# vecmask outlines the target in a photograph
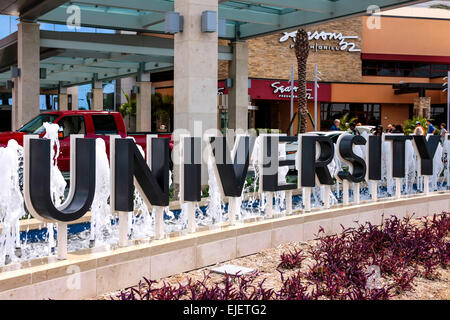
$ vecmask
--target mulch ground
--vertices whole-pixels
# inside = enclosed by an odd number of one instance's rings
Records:
[[[282,284],[280,274],[277,267],[280,262],[280,254],[297,249],[307,249],[308,245],[314,245],[315,240],[300,243],[296,242],[286,243],[278,246],[278,247],[265,250],[256,254],[251,255],[235,259],[215,265],[232,264],[242,266],[254,269],[259,273],[255,280],[255,284],[265,279],[264,287],[272,288],[276,291],[279,290]],[[437,267],[436,277],[432,280],[427,279],[419,275],[414,279],[412,290],[402,292],[392,297],[393,300],[445,300],[450,299],[450,268]],[[179,283],[186,284],[188,276],[194,280],[203,280],[206,273],[210,275],[209,282],[221,282],[224,276],[210,272],[211,266],[187,272],[160,279],[153,287],[159,287],[166,283],[176,285]],[[303,261],[300,269],[292,270],[281,270],[286,278],[300,270],[305,271],[308,266],[313,261],[308,257]],[[112,292],[95,298],[103,300],[116,296],[118,292]],[[414,223],[421,223],[418,219]],[[384,279],[386,282],[390,279]]]

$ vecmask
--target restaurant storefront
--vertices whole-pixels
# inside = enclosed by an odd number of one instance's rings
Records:
[[[450,38],[442,36],[442,31],[449,27],[449,20],[411,17],[380,17],[380,29],[371,29],[370,17],[366,16],[330,22],[326,24],[306,28],[310,37],[310,51],[307,68],[308,109],[314,119],[314,70],[315,64],[321,73],[319,84],[317,102],[320,115],[319,130],[326,130],[330,128],[334,119],[339,118],[347,113],[363,125],[375,125],[402,124],[415,114],[415,105],[422,99],[426,99],[429,104],[424,116],[432,118],[437,125],[447,120],[447,94],[440,89],[450,67]],[[295,30],[290,31],[248,40],[249,60],[249,106],[257,110],[250,114],[249,127],[258,128],[277,128],[286,133],[290,122],[290,77],[292,68],[297,66],[293,47],[295,35]],[[393,85],[413,83],[424,88],[411,91],[396,90]],[[225,80],[229,76],[227,62],[220,62],[219,67],[219,79]],[[219,81],[219,95],[227,95],[225,81]],[[296,89],[294,87],[294,113],[297,108]],[[308,121],[308,131],[314,130],[312,124]],[[226,109],[222,107],[222,117]],[[432,91],[429,85],[435,85]],[[294,129],[298,125],[294,122]]]
[[[289,126],[291,115],[291,82],[283,80],[255,79],[250,79],[249,84],[249,128],[274,129],[279,129],[284,133]],[[321,83],[317,91],[317,95],[318,107],[323,103],[329,103],[331,100],[331,84],[325,83]],[[221,115],[221,128],[226,127],[226,121],[222,121],[226,118],[226,106],[221,108],[220,96],[226,96],[228,92],[225,81],[219,81],[218,87],[219,103],[219,107]],[[308,110],[314,116],[314,83],[307,83],[307,90]],[[293,112],[295,113],[297,109],[297,95],[298,87],[294,85],[293,90],[294,108]]]

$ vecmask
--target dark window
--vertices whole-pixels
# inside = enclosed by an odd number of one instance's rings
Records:
[[[17,131],[22,132],[24,132],[28,134],[38,134],[43,133],[45,129],[43,125],[46,122],[52,123],[60,116],[56,114],[41,114],[31,120],[21,128]]]
[[[84,117],[80,116],[67,116],[62,118],[62,119],[58,121],[59,126],[63,128],[64,137],[67,137],[72,134],[85,134],[85,126]]]
[[[118,132],[115,120],[113,115],[94,115],[92,116],[95,133],[99,135],[110,134],[117,134]]]
[[[354,103],[350,104],[336,103],[321,103],[321,126],[322,130],[330,129],[335,119],[339,119],[347,113],[349,114],[348,120],[349,119],[356,117],[356,123],[360,122],[363,125],[378,125],[381,121],[381,108],[380,104],[368,104]]]
[[[388,76],[411,77],[423,77],[427,78],[432,77],[441,77],[445,76],[450,69],[450,65],[446,64],[430,64],[415,62],[401,62],[379,61],[372,61],[366,60],[362,62],[362,75],[367,76]]]
[[[414,67],[414,76],[417,77],[430,77],[431,75],[430,69],[430,65],[428,64],[416,64]]]
[[[432,120],[432,122],[437,129],[439,127],[441,123],[447,123],[447,105],[445,104],[434,104],[432,105],[431,106],[431,110],[430,117]]]

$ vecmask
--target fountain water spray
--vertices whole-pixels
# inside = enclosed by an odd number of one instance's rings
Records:
[[[7,264],[16,259],[16,255],[20,257],[21,253],[20,244],[20,234],[19,221],[25,214],[23,197],[20,190],[19,181],[19,159],[24,150],[20,147],[15,140],[10,140],[6,148],[0,148],[0,163],[2,163],[2,170],[0,170],[0,181],[1,185],[0,192],[0,219],[2,230],[0,237],[0,265]]]
[[[61,172],[58,167],[58,159],[60,152],[60,147],[58,135],[60,127],[56,124],[46,122],[43,125],[46,132],[44,138],[50,139],[51,161],[50,182],[51,190],[52,200],[55,206],[60,206],[64,201],[64,192],[67,184]],[[48,237],[48,242],[49,254],[51,254],[54,249],[56,245],[55,241],[54,236],[55,227],[53,223],[47,223]]]

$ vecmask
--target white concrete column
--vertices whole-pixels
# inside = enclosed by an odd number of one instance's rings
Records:
[[[136,83],[139,87],[139,92],[136,96],[136,131],[152,131],[151,124],[152,121],[151,116],[151,103],[152,87],[152,83],[148,81],[144,81]]]
[[[218,12],[218,0],[175,0],[173,9],[184,17],[184,31],[176,34],[174,38],[174,130],[185,129],[193,136],[198,136],[209,129],[217,129],[217,118],[218,114],[217,105],[218,57],[218,32],[206,33],[201,33],[201,15],[203,11],[210,10]],[[207,185],[208,178],[207,165],[204,161],[202,168],[202,185]],[[179,134],[175,130],[174,140],[179,142]],[[175,175],[179,174],[176,169]]]
[[[378,189],[377,181],[370,181],[371,193],[371,199],[374,201],[376,201],[378,197],[377,193]]]
[[[293,193],[290,189],[288,192],[287,190],[285,194],[286,204],[286,215],[291,215],[293,211],[292,199]]]
[[[68,94],[61,94],[61,92],[58,96],[58,108],[60,111],[64,111],[68,110]]]
[[[15,84],[17,84],[17,108],[15,128],[18,128],[39,114],[40,78],[39,80],[40,57],[40,35],[39,24],[26,22],[22,22],[18,24],[18,47],[18,53],[17,55],[18,67],[21,73]]]
[[[331,187],[329,185],[325,185],[324,188],[324,199],[323,197],[324,203],[324,207],[328,209],[329,207],[330,209],[330,199]]]
[[[18,79],[13,80],[14,84],[12,90],[12,100],[11,119],[11,127],[12,131],[16,131],[20,128],[18,120]]]
[[[400,199],[401,195],[401,178],[395,178],[395,199]]]
[[[311,188],[309,187],[303,187],[302,190],[302,200],[304,209],[304,212],[310,212],[311,210]]]
[[[231,129],[239,129],[248,130],[248,44],[244,41],[232,42],[233,50],[233,59],[230,66],[230,76],[232,79],[232,86],[229,90],[228,97],[228,127]]]
[[[343,193],[343,203],[344,205],[348,205],[349,203],[349,181],[345,179],[344,179],[342,183]]]
[[[165,234],[164,229],[164,207],[156,206],[154,206],[153,209],[154,220],[155,226],[155,238],[156,240],[160,240],[164,238]]]
[[[95,81],[93,82],[92,91],[92,102],[91,109],[94,110],[99,111],[103,111],[103,85],[102,81]]]
[[[71,87],[67,88],[67,91],[68,95],[71,95],[71,102],[72,110],[78,110],[78,86],[73,86],[75,87]]]
[[[65,260],[67,257],[67,223],[59,222],[57,224],[57,259],[60,260]]]
[[[265,217],[268,218],[272,218],[273,216],[273,192],[265,192],[266,205],[265,208]]]
[[[129,228],[128,229],[129,222],[129,217],[128,212],[120,211],[119,212],[119,246],[122,247],[126,247],[128,244],[128,238],[129,232],[128,234]]]
[[[68,110],[68,99],[67,88],[61,88],[63,87],[59,88],[58,101],[58,107],[59,111],[64,111]]]

